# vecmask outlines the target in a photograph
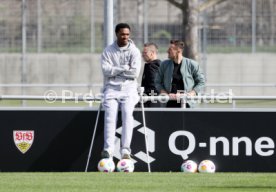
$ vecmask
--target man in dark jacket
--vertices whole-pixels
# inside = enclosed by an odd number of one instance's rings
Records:
[[[142,82],[141,86],[144,87],[145,91],[143,92],[147,95],[152,96],[158,95],[157,88],[156,90],[155,83],[155,79],[158,72],[161,61],[158,59],[157,58],[158,50],[158,46],[154,43],[150,43],[145,43],[144,46],[142,54],[142,56],[145,62],[146,62],[144,66],[144,70],[142,78]],[[157,101],[148,101],[144,103],[145,108],[146,107],[158,107]]]

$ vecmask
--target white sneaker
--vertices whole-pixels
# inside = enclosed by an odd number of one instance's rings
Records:
[[[131,159],[131,158],[130,154],[126,154],[126,153],[122,155],[122,159]]]

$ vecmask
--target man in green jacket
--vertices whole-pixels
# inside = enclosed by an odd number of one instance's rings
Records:
[[[202,73],[198,63],[196,61],[186,58],[182,55],[184,47],[184,42],[177,40],[171,40],[170,45],[168,49],[168,59],[163,61],[160,66],[155,82],[157,90],[161,95],[167,94],[170,98],[166,105],[168,107],[181,107],[181,102],[179,102],[179,95],[186,93],[189,96],[194,96],[201,92],[204,87],[205,83],[205,79],[203,73]],[[188,100],[186,106],[187,107],[192,107],[193,105],[192,101]]]

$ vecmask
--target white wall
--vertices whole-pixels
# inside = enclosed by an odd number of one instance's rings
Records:
[[[100,65],[100,54],[27,54],[27,83],[34,84],[91,84],[93,83],[102,84],[102,73]],[[207,84],[276,84],[276,54],[209,54],[207,60],[207,66],[206,70]],[[21,83],[21,58],[20,54],[0,54],[0,84],[16,84]],[[232,88],[235,95],[276,95],[276,87],[249,87],[237,88]],[[73,88],[65,87],[55,88],[48,87],[44,88],[28,88],[26,93],[42,95],[47,89],[54,89],[59,90],[68,89],[80,92],[87,92],[89,88]],[[0,87],[0,94],[21,94],[21,89],[17,88],[6,88]],[[229,87],[221,88],[214,87],[215,92],[227,92]],[[167,59],[167,54],[161,54],[158,56],[162,59]],[[211,88],[207,87],[206,91],[209,93]]]

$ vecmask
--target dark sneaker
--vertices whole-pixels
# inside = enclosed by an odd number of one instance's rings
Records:
[[[112,156],[107,152],[109,151],[105,151],[105,150],[101,152],[101,157],[104,158],[110,158]]]
[[[122,159],[131,159],[131,158],[130,154],[123,154],[122,157]]]

